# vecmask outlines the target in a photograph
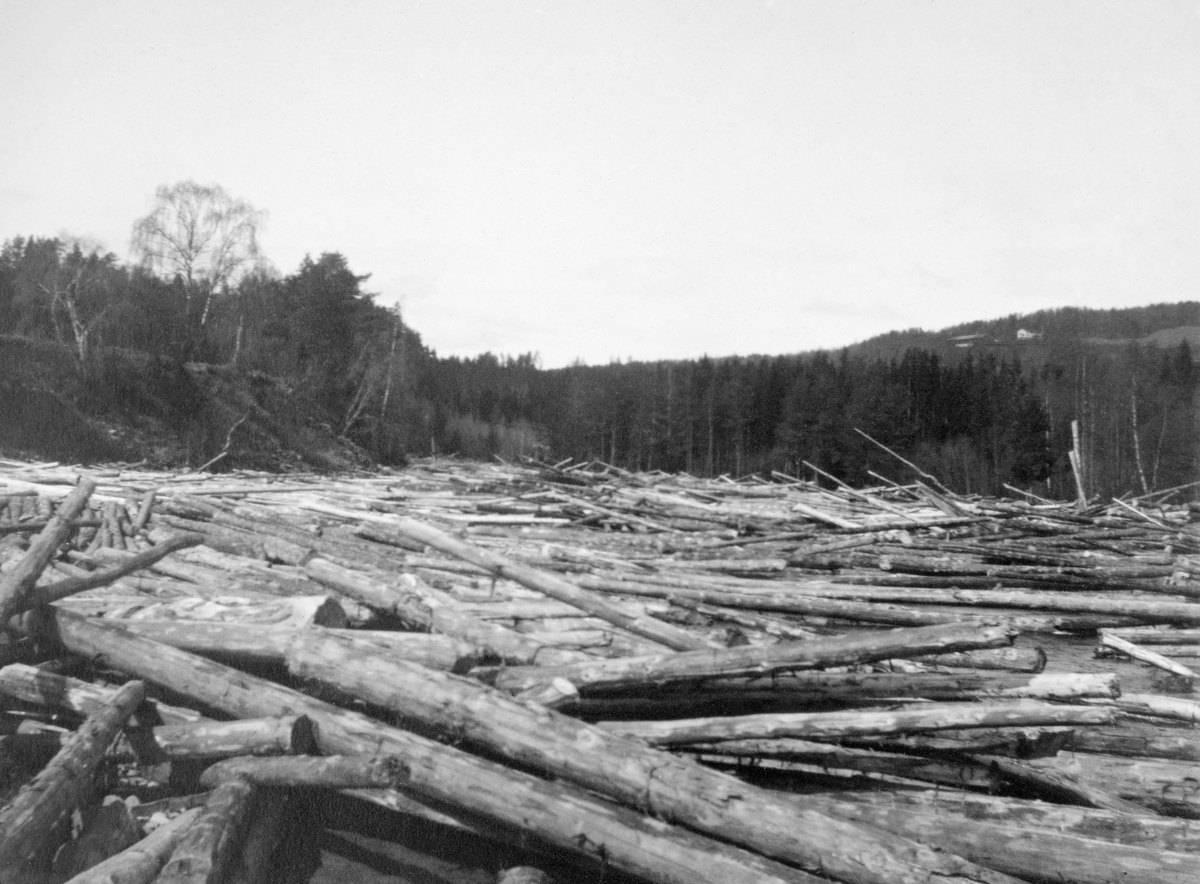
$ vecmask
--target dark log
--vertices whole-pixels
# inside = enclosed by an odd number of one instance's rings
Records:
[[[222,884],[236,859],[252,809],[254,788],[245,780],[233,779],[224,782],[213,791],[199,813],[179,836],[174,850],[156,880],[160,884]]]
[[[147,836],[121,852],[70,879],[66,884],[150,884],[154,881],[174,850],[179,839],[200,812],[200,807],[186,811],[155,829]]]
[[[141,681],[132,681],[123,686],[110,701],[89,717],[50,763],[6,805],[0,809],[0,881],[26,862],[50,837],[58,820],[80,803],[83,791],[89,788],[92,775],[113,739],[144,698],[145,688]]]

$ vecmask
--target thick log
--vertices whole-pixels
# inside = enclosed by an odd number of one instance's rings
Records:
[[[67,497],[42,531],[34,539],[23,557],[12,570],[0,577],[0,630],[16,614],[22,609],[42,573],[72,530],[71,523],[80,516],[96,486],[92,480],[85,477]]]
[[[80,802],[82,791],[89,787],[92,775],[114,737],[144,699],[145,689],[143,682],[133,681],[123,686],[109,703],[90,716],[51,762],[6,805],[0,809],[0,880],[30,858],[52,833],[56,822]]]
[[[495,656],[510,664],[529,665],[535,662],[567,662],[586,658],[582,653],[550,647],[509,629],[482,621],[464,613],[453,598],[421,583],[410,575],[400,575],[401,585],[387,584],[323,559],[311,559],[305,566],[306,573],[314,580],[382,613],[397,617],[415,626],[462,640],[474,645],[482,654]]]
[[[1036,673],[1042,672],[1046,664],[1046,654],[1039,648],[1010,647],[997,649],[966,651],[925,656],[913,657],[912,661],[938,667],[953,668],[984,669]],[[1016,628],[1025,631],[1022,623],[1018,621],[1011,624]]]
[[[1113,700],[1091,700],[1087,702],[1102,704],[1110,704],[1122,711],[1142,715],[1166,718],[1200,725],[1200,702],[1188,699],[1151,694],[1140,694],[1126,693]]]
[[[242,719],[226,722],[205,722],[183,725],[157,726],[151,731],[155,747],[169,758],[177,760],[223,758],[228,757],[297,754],[315,751],[317,743],[314,725],[305,715],[264,718]]]
[[[283,664],[292,653],[312,653],[306,646],[320,646],[327,640],[348,642],[368,653],[389,653],[432,668],[464,672],[479,662],[479,653],[471,644],[443,635],[373,630],[332,630],[321,627],[298,628],[289,626],[256,625],[233,622],[213,622],[182,620],[132,620],[123,624],[133,633],[198,654],[244,661]]]
[[[232,779],[224,782],[210,793],[205,805],[178,838],[175,848],[156,880],[160,884],[221,884],[237,857],[237,853],[252,807],[254,795],[254,787],[243,779]]]
[[[150,884],[154,881],[174,850],[179,838],[200,812],[200,808],[194,808],[183,813],[152,831],[149,835],[117,854],[70,879],[66,884]]]
[[[739,676],[758,676],[798,669],[845,665],[974,648],[993,648],[1011,644],[1015,634],[1006,624],[973,622],[879,632],[823,639],[783,642],[768,646],[746,646],[713,651],[695,651],[674,654],[590,661],[560,667],[510,668],[497,675],[496,686],[513,693],[527,691],[561,678],[581,691],[684,683]]]
[[[1160,759],[1132,759],[1085,753],[1076,753],[1071,757],[1066,776],[1083,784],[1090,783],[1103,784],[1104,789],[1125,801],[1132,802],[1166,816],[1176,816],[1200,821],[1200,783],[1197,778],[1197,770],[1194,763]],[[1047,762],[1037,761],[1035,765],[1040,767]]]
[[[548,596],[573,605],[601,619],[674,650],[694,650],[715,645],[684,630],[650,617],[631,615],[591,593],[555,575],[516,563],[503,557],[458,540],[443,531],[409,518],[401,518],[393,527],[397,533],[484,568],[497,577],[513,580]]]
[[[600,725],[608,731],[637,737],[655,746],[681,746],[730,740],[783,738],[824,739],[869,735],[912,733],[969,727],[1083,726],[1109,724],[1115,719],[1113,715],[1096,715],[1097,708],[1056,705],[1034,701],[1019,700],[963,704],[936,703],[920,704],[897,710],[867,710],[819,713],[794,713],[703,718],[672,721],[607,722]]]
[[[66,710],[85,717],[93,714],[112,700],[118,689],[99,685],[39,669],[25,664],[11,664],[0,669],[0,693],[27,702],[45,705],[53,709]],[[206,719],[192,711],[153,700],[149,700],[162,721],[169,724],[187,724]]]
[[[542,709],[518,703],[476,683],[397,660],[367,670],[350,658],[330,663],[329,679],[340,688],[465,739],[633,806],[650,810],[657,819],[680,824],[850,884],[963,884],[967,881],[1011,882],[1010,878],[899,838],[812,812],[799,800],[752,787],[736,779]],[[105,626],[57,612],[57,633],[68,649],[86,656],[100,655],[125,671],[144,672],[159,683],[237,716],[305,714],[317,721],[323,751],[348,754],[401,753],[414,772],[411,789],[501,820],[527,796],[547,787],[545,782],[477,758],[195,656]],[[598,823],[581,804],[573,815],[548,816],[547,824],[558,826],[578,851],[608,850],[603,841],[578,837]]]

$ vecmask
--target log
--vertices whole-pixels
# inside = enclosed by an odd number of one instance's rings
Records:
[[[256,625],[233,622],[215,622],[180,620],[131,620],[124,624],[132,633],[198,654],[242,661],[277,664],[284,664],[291,653],[304,653],[307,645],[319,646],[327,640],[348,642],[368,653],[390,653],[432,668],[463,673],[480,662],[479,653],[471,644],[443,635],[373,630],[347,630],[319,627],[299,628],[288,626]]]
[[[855,736],[910,733],[969,727],[1083,726],[1109,724],[1116,716],[1095,714],[1097,707],[1072,707],[1025,700],[966,704],[936,703],[920,704],[897,710],[867,710],[819,713],[792,713],[701,718],[670,721],[606,722],[600,726],[611,732],[636,737],[656,746],[685,746],[731,740],[784,738],[829,739]]]
[[[1132,658],[1171,673],[1193,681],[1197,679],[1197,674],[1189,668],[1173,661],[1163,655],[1137,645],[1119,636],[1108,633],[1101,636],[1101,646],[1118,651]]]
[[[77,838],[64,844],[52,860],[52,872],[65,878],[72,877],[95,866],[132,845],[142,838],[142,830],[123,801],[116,799],[109,802],[98,808]]]
[[[965,820],[977,820],[1028,831],[1058,832],[1081,838],[1180,853],[1200,853],[1200,824],[1183,820],[1143,814],[1130,814],[1029,800],[946,790],[880,792],[844,791],[813,796],[814,801],[850,801],[863,806],[895,809],[901,813],[921,817],[919,825],[924,825],[927,818],[946,818],[949,826],[957,827]],[[880,826],[891,830],[891,823],[884,824]]]
[[[1116,880],[1126,884],[1185,884],[1196,881],[1196,857],[1183,852],[1166,852],[1156,847],[1126,845],[1060,832],[1048,827],[1033,829],[977,820],[946,812],[925,812],[915,806],[883,807],[825,797],[821,806],[844,817],[871,824],[939,848],[951,850],[978,863],[1001,870],[1020,879],[1043,884],[1110,884]]]
[[[1081,783],[1102,783],[1105,790],[1128,802],[1133,802],[1165,816],[1174,816],[1200,821],[1200,783],[1194,763],[1160,759],[1132,759],[1085,753],[1077,753],[1072,756],[1067,776]],[[1039,761],[1032,764],[1039,767],[1045,762]]]
[[[91,777],[116,734],[144,699],[145,687],[141,681],[132,681],[123,686],[109,702],[89,717],[50,763],[6,805],[0,809],[0,880],[14,872],[46,843],[59,819],[80,803],[83,791],[90,788]]]
[[[156,880],[160,884],[217,884],[224,881],[236,858],[253,805],[254,789],[246,780],[234,779],[224,782],[213,790],[201,811],[179,836],[173,852]]]
[[[1012,879],[902,839],[814,813],[793,797],[776,795],[689,762],[537,707],[522,705],[471,681],[393,660],[367,671],[353,660],[331,661],[329,674],[339,687],[462,738],[579,784],[622,803],[650,810],[658,820],[680,824],[849,884],[926,884],[956,880],[1012,884]],[[567,792],[560,781],[551,788],[543,781],[324,703],[199,657],[58,611],[55,618],[59,639],[72,651],[89,657],[99,655],[126,671],[146,673],[158,683],[239,717],[304,713],[316,721],[323,751],[350,754],[381,752],[403,754],[413,773],[410,789],[503,820],[519,806],[547,807],[544,819],[552,837],[565,837],[576,851],[611,850],[600,834],[597,841],[578,837],[600,822],[579,800],[571,814],[541,801]]]
[[[601,619],[674,650],[693,650],[716,645],[684,630],[646,616],[634,616],[555,575],[513,562],[503,557],[458,540],[444,532],[409,518],[401,518],[393,527],[397,533],[484,568],[497,577],[513,580],[548,596],[573,605]]]
[[[70,879],[66,884],[150,884],[154,881],[174,850],[179,838],[200,812],[200,808],[194,808],[183,813],[155,829],[147,836],[128,848]]]
[[[0,577],[0,630],[20,611],[33,590],[40,576],[72,530],[71,522],[79,517],[95,488],[95,482],[85,476],[62,503],[53,517],[49,519],[45,528],[34,538],[25,554],[14,569]]]
[[[317,744],[314,723],[303,714],[278,717],[243,719],[226,722],[204,722],[182,725],[166,725],[155,727],[151,730],[155,748],[173,760],[209,759],[251,755],[256,756],[306,753],[314,751]]]
[[[791,670],[846,665],[974,648],[993,648],[1011,644],[1016,634],[1004,624],[973,621],[965,623],[878,632],[831,638],[783,642],[768,646],[745,646],[713,651],[707,650],[664,655],[597,660],[557,667],[510,668],[497,675],[496,686],[513,693],[532,690],[561,678],[583,692],[603,688],[607,693],[618,688],[661,686],[741,676],[762,676]]]
[[[24,609],[42,604],[48,604],[87,590],[110,585],[122,577],[151,566],[176,551],[203,543],[203,537],[193,534],[184,534],[175,536],[144,552],[132,556],[119,564],[85,576],[69,578],[36,587],[17,608],[17,613]]]
[[[24,664],[11,664],[0,669],[0,693],[31,703],[42,704],[54,709],[67,710],[83,717],[92,715],[112,700],[118,689],[96,685],[88,682],[50,672]],[[149,699],[160,719],[169,724],[187,724],[206,719],[192,711]]]
[[[482,655],[493,655],[510,664],[529,665],[538,662],[566,662],[587,658],[582,653],[550,647],[513,631],[462,613],[456,601],[450,596],[425,585],[410,575],[400,575],[403,586],[389,585],[323,559],[311,559],[305,566],[306,573],[314,580],[382,613],[397,617],[414,626],[463,640],[474,645]]]

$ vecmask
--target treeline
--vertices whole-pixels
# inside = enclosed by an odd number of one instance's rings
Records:
[[[78,375],[73,398],[92,415],[128,408],[133,379],[116,376],[119,354],[133,352],[178,363],[201,362],[247,373],[260,372],[282,380],[333,433],[356,441],[382,462],[398,462],[405,449],[428,444],[426,405],[418,394],[422,376],[429,371],[430,356],[417,334],[402,323],[398,311],[378,305],[363,287],[368,277],[353,273],[343,255],[332,253],[305,259],[295,272],[282,276],[259,268],[210,293],[178,274],[168,279],[139,264],[125,265],[112,253],[56,238],[16,237],[0,245],[0,335],[56,343],[73,357]]]
[[[438,358],[394,309],[378,304],[343,254],[324,253],[285,275],[270,269],[257,250],[258,211],[217,189],[186,182],[158,191],[154,212],[134,224],[135,261],[127,263],[93,244],[59,238],[16,237],[0,245],[0,335],[27,348],[8,347],[11,364],[36,343],[75,368],[45,381],[60,388],[71,373],[74,400],[99,415],[148,407],[116,357],[138,353],[160,372],[197,362],[243,378],[269,377],[333,434],[353,441],[382,463],[399,463],[406,453],[599,460],[631,470],[685,471],[708,476],[778,472],[809,477],[823,472],[854,485],[911,481],[913,474],[887,447],[961,493],[1004,494],[1006,485],[1059,499],[1075,497],[1077,484],[1066,454],[1078,441],[1085,494],[1103,497],[1165,489],[1197,480],[1197,375],[1187,341],[1169,348],[1110,342],[1200,323],[1200,305],[1190,303],[1120,311],[1054,310],[951,330],[988,336],[976,349],[957,349],[944,333],[898,332],[841,352],[540,369],[536,356]],[[0,401],[18,402],[0,377]]]

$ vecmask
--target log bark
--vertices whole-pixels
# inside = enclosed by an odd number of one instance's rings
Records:
[[[112,700],[118,689],[99,685],[45,671],[25,664],[11,664],[0,669],[0,693],[28,702],[45,705],[53,709],[69,711],[84,717],[91,715]],[[153,700],[149,700],[161,720],[168,724],[187,724],[206,719],[192,711]]]
[[[160,884],[219,884],[224,881],[236,858],[252,806],[254,787],[241,778],[224,782],[211,793],[203,808],[179,837],[174,850],[156,880]]]
[[[646,616],[633,616],[587,591],[555,575],[516,563],[503,557],[463,542],[442,531],[409,518],[402,518],[393,526],[397,533],[484,568],[497,577],[513,580],[548,596],[573,605],[593,615],[651,641],[656,642],[674,650],[694,650],[715,645],[682,629]]]
[[[331,662],[331,678],[338,686],[451,734],[589,788],[620,802],[651,811],[658,819],[683,825],[850,884],[962,884],[966,881],[1011,882],[1010,878],[897,838],[809,811],[800,799],[772,794],[697,765],[545,710],[520,704],[475,683],[398,661],[366,671],[349,659]],[[402,754],[415,773],[411,789],[502,819],[518,803],[515,790],[543,786],[544,782],[343,710],[186,653],[58,612],[58,634],[68,649],[87,656],[100,655],[125,671],[144,672],[159,683],[237,716],[305,714],[317,720],[322,748],[328,752],[355,754],[378,752]],[[596,850],[604,842],[578,838],[593,822],[581,804],[573,816],[561,815],[557,824],[577,851]],[[497,805],[484,800],[483,784]]]
[[[513,693],[531,690],[561,678],[583,692],[602,688],[606,691],[650,685],[660,686],[740,676],[759,676],[799,669],[844,665],[973,648],[994,648],[1010,644],[1016,635],[1005,624],[974,622],[879,632],[823,639],[783,642],[768,646],[746,646],[713,651],[695,651],[674,654],[592,661],[558,667],[510,668],[497,675],[496,686]]]
[[[66,884],[150,884],[154,881],[174,850],[180,837],[200,812],[200,808],[194,808],[183,813],[157,828],[147,836],[130,847],[70,879]]]
[[[0,577],[0,629],[4,628],[12,616],[19,612],[34,588],[40,576],[72,530],[71,522],[80,516],[95,488],[95,482],[85,477],[67,497],[42,531],[34,538],[25,554],[14,569]]]
[[[83,791],[89,788],[92,775],[114,737],[144,699],[145,689],[143,682],[133,681],[123,686],[109,702],[89,717],[47,767],[22,789],[11,802],[0,809],[0,880],[30,858],[52,833],[55,823],[80,801]]]
[[[1114,715],[1095,715],[1098,707],[1064,706],[1032,701],[1014,701],[962,704],[936,703],[920,704],[897,710],[863,710],[851,712],[801,713],[716,717],[673,721],[607,722],[601,726],[608,731],[636,737],[656,746],[682,746],[733,740],[793,737],[801,739],[829,739],[858,736],[923,732],[966,727],[1092,726],[1112,723]]]
[[[826,798],[821,802],[825,809],[968,857],[978,863],[1002,870],[1015,877],[1041,884],[1110,884],[1116,880],[1126,884],[1189,884],[1196,880],[1196,856],[1181,852],[1169,852],[1153,847],[1119,844],[1056,831],[1049,827],[1036,829],[1020,828],[966,818],[956,814],[920,812],[912,806],[882,807]]]
[[[443,635],[373,630],[345,630],[320,627],[299,628],[288,626],[255,625],[233,622],[213,622],[182,620],[132,620],[122,624],[132,633],[194,653],[236,660],[283,664],[291,654],[310,653],[327,641],[347,642],[361,649],[364,654],[387,653],[436,669],[464,672],[481,662],[479,653],[471,644]]]

